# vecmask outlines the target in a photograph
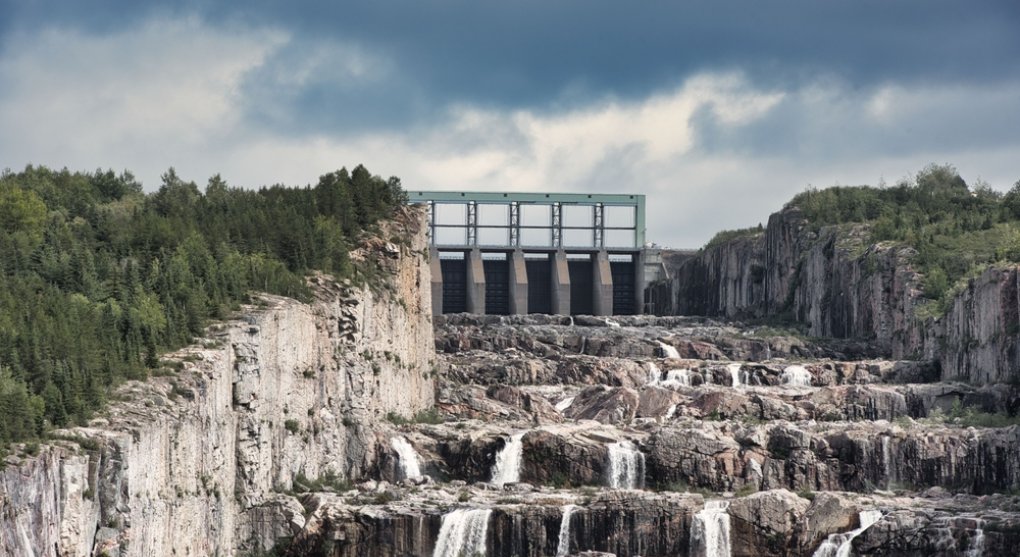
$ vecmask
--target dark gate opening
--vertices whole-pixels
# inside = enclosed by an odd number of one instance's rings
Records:
[[[526,259],[525,263],[528,283],[528,313],[539,313],[548,314],[552,313],[551,261],[546,257],[542,259]]]
[[[442,259],[440,263],[443,280],[443,293],[442,314],[467,312],[467,271],[465,259]]]
[[[568,269],[570,281],[570,314],[575,315],[590,315],[594,313],[593,308],[593,265],[590,259],[584,260],[574,260],[568,261]]]
[[[485,279],[485,313],[491,315],[506,315],[510,314],[509,285],[509,262],[505,259],[500,260],[483,260],[483,264]]]
[[[613,315],[632,315],[636,313],[635,308],[636,293],[635,288],[635,267],[633,262],[629,261],[610,262],[613,285]]]

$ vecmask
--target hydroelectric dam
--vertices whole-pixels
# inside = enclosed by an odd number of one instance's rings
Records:
[[[645,196],[637,194],[588,194],[408,191],[409,203],[428,205],[432,279],[431,289],[433,313],[518,314],[537,313],[571,315],[630,315],[646,312],[645,285],[663,276],[658,250],[645,246]]]

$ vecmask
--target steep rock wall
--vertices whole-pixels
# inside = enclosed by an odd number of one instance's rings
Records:
[[[410,239],[406,246],[374,243],[356,252],[355,257],[375,259],[393,280],[384,293],[341,285],[320,276],[312,280],[317,299],[311,304],[265,295],[259,308],[248,308],[242,320],[211,328],[202,345],[173,354],[185,367],[171,376],[125,385],[104,415],[88,427],[62,432],[73,440],[42,447],[37,455],[12,458],[0,475],[0,548],[4,555],[229,555],[273,542],[280,526],[263,520],[272,509],[275,492],[290,490],[297,475],[314,478],[330,473],[355,480],[369,473],[378,458],[374,424],[391,412],[408,416],[433,406],[433,344],[430,297],[423,287],[430,283],[422,214],[410,211],[393,226]]]
[[[1013,381],[1020,362],[1020,280],[1017,266],[994,268],[971,280],[940,319],[922,319],[916,311],[926,301],[921,290],[921,277],[910,265],[914,250],[890,243],[870,244],[864,225],[824,226],[815,231],[795,207],[772,214],[764,233],[735,239],[712,246],[673,269],[673,291],[677,292],[673,314],[742,317],[784,316],[807,325],[810,336],[871,339],[882,352],[895,358],[926,358],[940,361],[944,380],[966,380],[976,384]]]

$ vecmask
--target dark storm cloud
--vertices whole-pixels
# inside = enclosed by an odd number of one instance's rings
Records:
[[[789,84],[833,74],[854,87],[867,88],[889,81],[918,82],[995,81],[1020,75],[1020,5],[1014,1],[971,3],[935,0],[818,2],[814,0],[779,2],[744,1],[631,3],[587,0],[483,2],[469,0],[288,3],[257,1],[226,5],[221,2],[184,2],[168,8],[164,4],[108,0],[104,2],[21,2],[8,4],[5,30],[45,25],[69,25],[105,32],[136,24],[154,13],[173,16],[193,14],[220,25],[251,25],[281,29],[297,42],[336,41],[358,47],[394,64],[386,78],[355,85],[348,79],[311,79],[286,90],[264,76],[274,72],[273,64],[293,64],[286,55],[268,60],[266,69],[245,81],[253,119],[293,132],[333,132],[340,129],[395,128],[446,117],[446,106],[461,103],[493,108],[523,108],[552,112],[604,98],[635,99],[678,84],[691,74],[707,70],[743,70],[756,85]]]

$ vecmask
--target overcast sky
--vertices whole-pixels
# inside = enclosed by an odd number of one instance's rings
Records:
[[[95,1],[0,0],[0,168],[20,169],[29,163],[76,170],[129,169],[152,191],[168,167],[201,186],[216,172],[234,186],[314,183],[322,173],[363,163],[375,174],[400,176],[406,189],[637,193],[648,195],[648,239],[676,247],[698,247],[720,229],[754,226],[807,186],[894,183],[932,162],[954,164],[970,184],[980,179],[1004,191],[1020,178],[1020,1],[909,0],[627,2],[591,0],[402,0],[291,2],[183,2],[175,7],[143,0]]]

